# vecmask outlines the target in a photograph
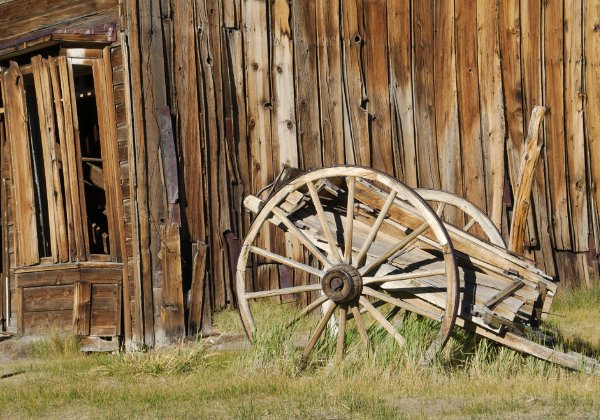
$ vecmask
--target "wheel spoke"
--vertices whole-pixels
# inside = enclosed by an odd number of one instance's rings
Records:
[[[250,246],[249,250],[254,253],[260,255],[264,257],[288,266],[294,268],[298,269],[319,277],[323,277],[324,273],[323,271],[305,264],[293,260],[271,252],[261,248],[254,246]]]
[[[302,318],[323,304],[328,300],[328,296],[322,295],[317,299],[310,304],[303,308],[301,312],[294,317],[291,321],[286,324],[286,327],[290,327],[297,322]]]
[[[412,304],[404,300],[399,299],[391,296],[387,294],[380,292],[365,286],[363,289],[364,294],[378,299],[385,302],[396,306],[404,309],[411,312],[433,319],[437,320],[441,320],[442,316],[440,314],[433,312]]]
[[[439,269],[437,270],[431,270],[414,272],[397,274],[393,274],[381,276],[369,277],[363,277],[363,284],[383,283],[393,281],[405,281],[420,278],[437,276],[438,275],[446,275],[446,269]]]
[[[360,336],[367,351],[369,350],[369,340],[368,336],[360,310],[357,304],[354,304],[350,307]]]
[[[326,218],[318,193],[313,182],[309,181],[307,185],[316,211],[322,228],[327,239],[331,254],[335,263],[337,264],[341,263],[341,258],[337,246],[330,229],[328,224]]]
[[[388,261],[388,259],[403,249],[418,238],[421,234],[425,232],[429,227],[428,223],[424,223],[414,231],[409,234],[409,235],[392,247],[382,255],[372,262],[360,272],[363,275],[367,274],[380,265]]]
[[[344,263],[351,264],[352,260],[353,228],[354,213],[355,193],[355,177],[347,177],[346,180],[348,191],[348,197],[346,217],[345,238]]]
[[[463,230],[464,231],[466,232],[471,229],[471,228],[476,222],[477,221],[473,218],[471,218],[464,227]]]
[[[256,292],[251,292],[246,294],[246,299],[255,299],[269,297],[279,296],[288,294],[303,293],[316,291],[321,290],[321,284],[314,284],[312,285],[307,285],[299,286],[277,289],[268,290]]]
[[[346,328],[347,306],[341,304],[339,312],[339,317],[337,338],[336,351],[336,359],[338,362],[342,360],[344,355],[345,334]]]
[[[359,252],[357,257],[355,266],[358,267],[362,264],[363,261],[383,222],[386,216],[389,209],[393,203],[396,197],[397,193],[394,189],[389,194],[383,206],[362,247]]]
[[[361,296],[359,302],[387,332],[402,346],[406,344],[406,340],[404,338],[387,320],[368,300],[365,296]]]
[[[388,312],[389,313],[385,316],[386,320],[391,321],[402,309],[402,308],[395,306]],[[403,311],[403,314],[407,313],[405,312],[407,311]]]
[[[436,214],[440,217],[441,217],[444,209],[446,205],[446,203],[444,202],[440,202],[436,210]]]
[[[299,239],[302,244],[324,265],[326,269],[330,268],[333,265],[312,242],[307,238],[305,234],[300,231],[291,221],[287,216],[283,210],[277,207],[272,208],[272,213],[287,227],[289,231],[296,235],[297,239]]]
[[[332,304],[327,309],[324,315],[321,319],[309,341],[304,351],[302,356],[302,360],[306,360],[308,356],[311,352],[316,344],[319,338],[322,334],[324,330],[336,307],[336,305]]]

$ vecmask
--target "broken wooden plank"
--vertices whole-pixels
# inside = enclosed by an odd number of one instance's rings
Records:
[[[161,255],[163,271],[162,300],[159,304],[160,306],[160,314],[165,334],[168,340],[173,341],[180,339],[185,336],[184,310],[181,257],[179,226],[175,224],[171,224],[161,226]]]
[[[515,192],[515,201],[512,219],[508,249],[518,254],[523,254],[527,217],[530,210],[531,190],[535,174],[537,164],[540,156],[543,143],[543,139],[540,135],[540,127],[545,112],[545,108],[541,106],[537,106],[533,111],[528,132],[527,138],[521,163],[518,181]]]
[[[202,330],[202,314],[203,306],[209,304],[204,300],[205,282],[205,272],[207,253],[207,248],[205,242],[196,242],[192,244],[192,272],[191,295],[191,302],[188,319],[188,335],[194,335],[199,334]]]
[[[18,264],[26,266],[39,263],[36,210],[33,185],[31,159],[29,144],[29,136],[27,124],[28,117],[24,94],[24,79],[19,67],[15,62],[11,62],[9,68],[4,77],[4,84],[7,100],[10,105],[7,109],[7,119],[13,171],[12,178],[15,191],[15,207],[19,209],[15,213],[15,223],[17,231],[16,238]]]

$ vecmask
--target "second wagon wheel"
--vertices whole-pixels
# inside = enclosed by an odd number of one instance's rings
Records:
[[[315,170],[291,180],[264,202],[250,195],[245,201],[246,207],[258,212],[241,249],[237,269],[236,282],[240,314],[247,334],[251,339],[261,326],[255,324],[251,301],[276,296],[318,292],[318,297],[289,319],[289,325],[318,308],[322,309],[323,314],[308,342],[303,354],[305,360],[315,346],[337,309],[337,333],[336,358],[343,358],[347,322],[352,319],[364,344],[369,347],[369,337],[363,318],[367,313],[377,322],[401,345],[405,343],[405,339],[377,308],[377,303],[389,304],[439,321],[439,329],[423,357],[427,361],[444,346],[455,323],[459,300],[459,278],[452,244],[442,222],[434,210],[413,190],[394,178],[369,168],[341,166]],[[247,273],[258,258],[306,272],[313,283],[282,288],[278,285],[269,285],[266,290],[246,291]],[[268,229],[270,223],[286,230],[298,240],[312,257],[313,263],[309,264],[302,258],[295,258],[275,249],[268,249],[270,240],[261,237]],[[423,261],[403,260],[402,256],[411,248],[415,248],[426,233],[428,242],[436,244]],[[424,281],[421,288],[412,284],[409,289],[403,289],[402,298],[398,298],[382,286],[408,282],[416,279]],[[424,295],[436,297],[431,301],[421,301]],[[432,287],[431,279],[437,279],[437,286]]]
[[[442,203],[447,207],[454,208],[467,217],[467,222],[462,226],[455,226],[460,230],[467,232],[473,231],[475,227],[479,227],[481,232],[473,232],[472,234],[502,248],[507,248],[506,244],[500,233],[494,223],[485,213],[472,203],[461,197],[451,193],[437,190],[418,188],[414,190],[418,195],[432,205],[438,203]],[[442,216],[441,217],[445,223],[450,222]]]

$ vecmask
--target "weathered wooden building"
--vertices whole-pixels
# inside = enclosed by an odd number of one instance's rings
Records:
[[[591,284],[598,279],[600,145],[600,4],[594,0],[478,0],[333,0],[0,0],[0,65],[2,69],[0,117],[2,254],[1,311],[2,329],[27,336],[61,330],[85,336],[89,346],[114,347],[122,338],[128,347],[159,345],[210,328],[210,312],[236,304],[232,275],[240,240],[250,221],[241,204],[244,195],[272,182],[283,164],[309,169],[344,162],[378,168],[412,185],[447,190],[466,197],[490,215],[506,237],[525,130],[533,105],[544,104],[548,109],[543,129],[545,146],[534,184],[526,252],[545,271],[567,284]],[[270,282],[293,282],[276,263],[256,267],[255,288]],[[283,238],[274,232],[271,241],[285,246]]]

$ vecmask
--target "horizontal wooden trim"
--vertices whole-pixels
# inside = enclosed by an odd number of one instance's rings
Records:
[[[57,264],[52,267],[55,269],[35,270],[30,270],[22,269],[15,274],[16,284],[17,288],[25,288],[64,285],[68,285],[80,282],[84,283],[121,285],[123,276],[123,265],[120,263],[102,263],[104,266],[98,267],[98,263],[93,265],[88,265],[73,266],[73,264]]]
[[[74,44],[99,44],[104,45],[111,44],[116,41],[117,26],[115,22],[90,28],[82,28],[62,29],[52,28],[32,33],[0,44],[0,60],[4,60],[12,57],[59,44],[63,45]]]
[[[47,271],[67,270],[72,269],[90,269],[94,268],[103,269],[122,269],[124,263],[107,261],[84,261],[80,262],[74,262],[54,264],[48,263],[43,263],[38,265],[23,267],[18,267],[14,269],[14,273],[18,275],[19,274],[36,272]]]
[[[103,58],[103,48],[64,48],[60,50],[60,55],[65,56],[71,58]]]

